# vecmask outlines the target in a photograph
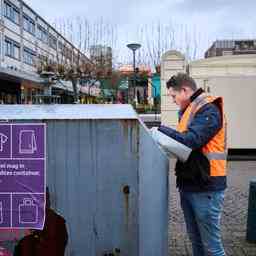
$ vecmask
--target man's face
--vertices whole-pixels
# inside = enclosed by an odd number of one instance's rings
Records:
[[[182,87],[181,90],[176,90],[171,87],[168,90],[167,88],[168,95],[173,101],[176,105],[178,105],[181,110],[184,110],[188,105],[190,101],[190,99],[191,93],[190,95],[186,87]]]

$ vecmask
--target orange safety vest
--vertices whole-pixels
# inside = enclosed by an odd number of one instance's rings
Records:
[[[208,159],[210,163],[210,176],[214,177],[221,176],[226,176],[227,162],[226,160],[227,158],[226,121],[223,109],[223,99],[220,97],[215,97],[209,96],[205,93],[200,94],[194,101],[192,101],[183,114],[180,120],[178,125],[177,130],[182,133],[187,131],[189,126],[193,119],[197,111],[206,104],[211,103],[215,104],[219,109],[222,115],[222,128],[218,132],[207,144],[203,146],[202,151]]]

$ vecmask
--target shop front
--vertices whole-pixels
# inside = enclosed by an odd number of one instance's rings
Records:
[[[18,70],[13,70],[5,68],[0,68],[0,104],[31,104],[35,103],[35,96],[42,93],[43,89],[43,85],[41,79],[28,73],[22,72]]]
[[[21,102],[21,91],[20,84],[14,81],[9,81],[5,79],[0,79],[0,104],[20,104]]]

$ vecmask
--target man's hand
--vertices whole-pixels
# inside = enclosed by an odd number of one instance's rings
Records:
[[[173,156],[177,157],[180,161],[185,162],[188,158],[192,150],[188,147],[181,143],[171,138],[160,131],[159,131],[157,127],[153,127],[150,131],[153,138],[161,147],[166,153],[169,157]]]

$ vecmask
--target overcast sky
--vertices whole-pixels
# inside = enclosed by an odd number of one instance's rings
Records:
[[[94,21],[102,17],[105,21],[118,26],[118,48],[122,51],[126,51],[125,46],[128,43],[134,41],[142,43],[138,35],[138,27],[145,23],[149,25],[160,22],[163,26],[171,23],[173,27],[177,28],[181,26],[185,27],[191,33],[195,34],[199,43],[197,57],[203,56],[204,51],[209,47],[213,40],[220,39],[252,38],[256,37],[256,17],[255,13],[256,7],[256,0],[244,0],[242,1],[234,0],[136,0],[72,0],[24,0],[30,6],[49,22],[52,23],[64,18],[74,19],[78,16],[85,17],[90,21]],[[184,44],[182,47],[182,37],[180,39],[175,47],[185,51]]]

